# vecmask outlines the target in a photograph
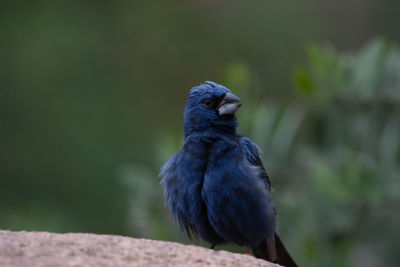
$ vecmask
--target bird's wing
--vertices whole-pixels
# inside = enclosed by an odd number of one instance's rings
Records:
[[[261,245],[257,247],[252,249],[254,255],[258,258],[262,258],[270,261],[275,262],[284,266],[293,267],[297,267],[297,265],[291,257],[280,239],[276,231],[275,234],[267,238]],[[261,176],[264,180],[268,189],[271,190],[270,181],[268,176],[266,172],[259,154],[261,150],[259,149],[257,145],[248,138],[241,135],[239,137],[239,141],[242,151],[249,163],[255,166],[259,166],[262,170]]]
[[[243,153],[250,164],[260,167],[262,171],[261,170],[260,178],[262,178],[265,182],[266,186],[269,191],[271,190],[271,186],[269,177],[263,165],[260,155],[261,150],[259,148],[253,141],[246,137],[242,135],[238,135],[239,141],[239,143]]]

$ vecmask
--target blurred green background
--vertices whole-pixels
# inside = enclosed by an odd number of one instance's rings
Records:
[[[291,252],[301,266],[398,266],[400,242],[400,50],[400,2],[396,0],[366,1],[349,0],[271,1],[191,1],[67,1],[1,2],[0,9],[0,229],[117,234],[190,243],[171,219],[164,202],[157,174],[163,163],[178,151],[183,141],[183,110],[188,90],[206,79],[224,84],[244,101],[239,113],[240,131],[257,142],[264,152],[263,159],[275,189],[273,195],[278,211],[278,229]],[[234,247],[226,247],[235,251],[244,251]]]

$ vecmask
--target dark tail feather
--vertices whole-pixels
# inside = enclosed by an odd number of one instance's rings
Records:
[[[277,233],[275,235],[267,240],[257,247],[252,249],[254,257],[260,258],[288,267],[298,267],[298,266],[289,254]]]
[[[276,247],[278,258],[278,259],[277,263],[284,266],[289,267],[298,267],[298,266],[292,258],[286,249],[280,238],[277,233],[275,233]]]

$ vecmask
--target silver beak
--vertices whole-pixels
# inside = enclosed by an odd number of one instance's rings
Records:
[[[217,108],[220,116],[225,115],[231,115],[235,113],[240,107],[241,106],[241,102],[240,98],[239,98],[233,94],[229,93],[226,93],[225,97],[222,99],[218,107]]]

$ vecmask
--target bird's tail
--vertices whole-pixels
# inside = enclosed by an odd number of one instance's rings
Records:
[[[253,255],[258,258],[264,259],[288,267],[298,267],[298,266],[287,251],[278,234],[275,232],[274,236],[270,237],[258,247],[252,249]]]

